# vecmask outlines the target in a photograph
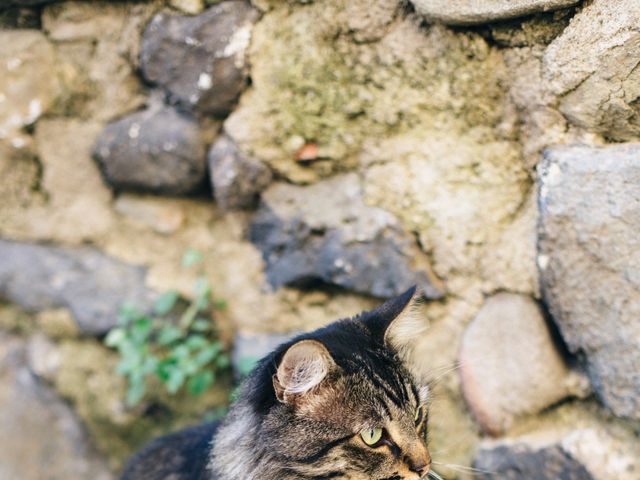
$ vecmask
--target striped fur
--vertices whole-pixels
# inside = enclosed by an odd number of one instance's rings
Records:
[[[403,363],[399,350],[402,346],[395,343],[401,335],[388,334],[396,320],[401,321],[413,308],[417,298],[413,289],[371,311],[301,336],[281,346],[261,361],[242,387],[240,396],[216,434],[209,452],[198,452],[193,455],[209,455],[208,467],[204,477],[180,476],[180,472],[165,471],[163,477],[125,476],[125,480],[141,480],[206,478],[210,480],[264,480],[311,479],[392,480],[417,479],[426,474],[430,460],[426,445],[428,389],[417,383]],[[385,429],[384,440],[374,447],[366,446],[360,435],[361,430],[380,426]],[[418,426],[415,420],[417,408],[422,408]],[[405,338],[408,333],[404,325],[401,337]]]

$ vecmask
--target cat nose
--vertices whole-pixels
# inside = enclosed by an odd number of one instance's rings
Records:
[[[425,476],[429,471],[431,463],[430,458],[428,460],[422,459],[413,459],[407,458],[406,461],[410,471],[417,473],[421,478]]]
[[[410,471],[418,474],[421,478],[425,476],[429,471],[431,464],[431,458],[427,449],[423,446],[420,451],[416,452],[412,455],[406,455],[404,460]]]
[[[418,474],[421,478],[425,476],[429,471],[430,467],[430,465],[426,464],[423,464],[419,465],[410,465],[410,470]]]

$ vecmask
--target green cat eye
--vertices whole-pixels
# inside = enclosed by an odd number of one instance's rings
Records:
[[[377,427],[373,428],[366,428],[362,430],[360,434],[363,440],[367,445],[372,446],[379,442],[382,436],[383,430],[384,429]]]

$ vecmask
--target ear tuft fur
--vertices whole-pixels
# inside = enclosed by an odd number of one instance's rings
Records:
[[[306,394],[320,383],[335,364],[328,350],[320,342],[313,340],[302,340],[292,345],[285,353],[273,378],[274,387],[278,400],[287,404],[292,395]]]
[[[395,317],[388,326],[384,335],[384,340],[386,344],[399,351],[406,350],[426,329],[422,312],[422,305],[424,300],[421,290],[415,289],[410,298],[403,308]]]

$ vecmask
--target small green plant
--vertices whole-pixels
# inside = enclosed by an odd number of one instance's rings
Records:
[[[121,358],[115,371],[127,379],[126,404],[134,407],[144,398],[150,378],[155,376],[172,395],[185,387],[193,395],[202,394],[216,382],[216,375],[229,368],[230,360],[217,336],[211,317],[212,310],[225,308],[224,302],[213,300],[212,289],[208,280],[201,270],[194,287],[193,299],[185,305],[176,291],[169,291],[160,296],[155,303],[152,314],[148,314],[131,305],[124,305],[121,309],[117,327],[113,328],[105,338],[105,345],[118,350]],[[190,268],[202,263],[203,258],[199,252],[188,249],[183,258],[183,267]]]

